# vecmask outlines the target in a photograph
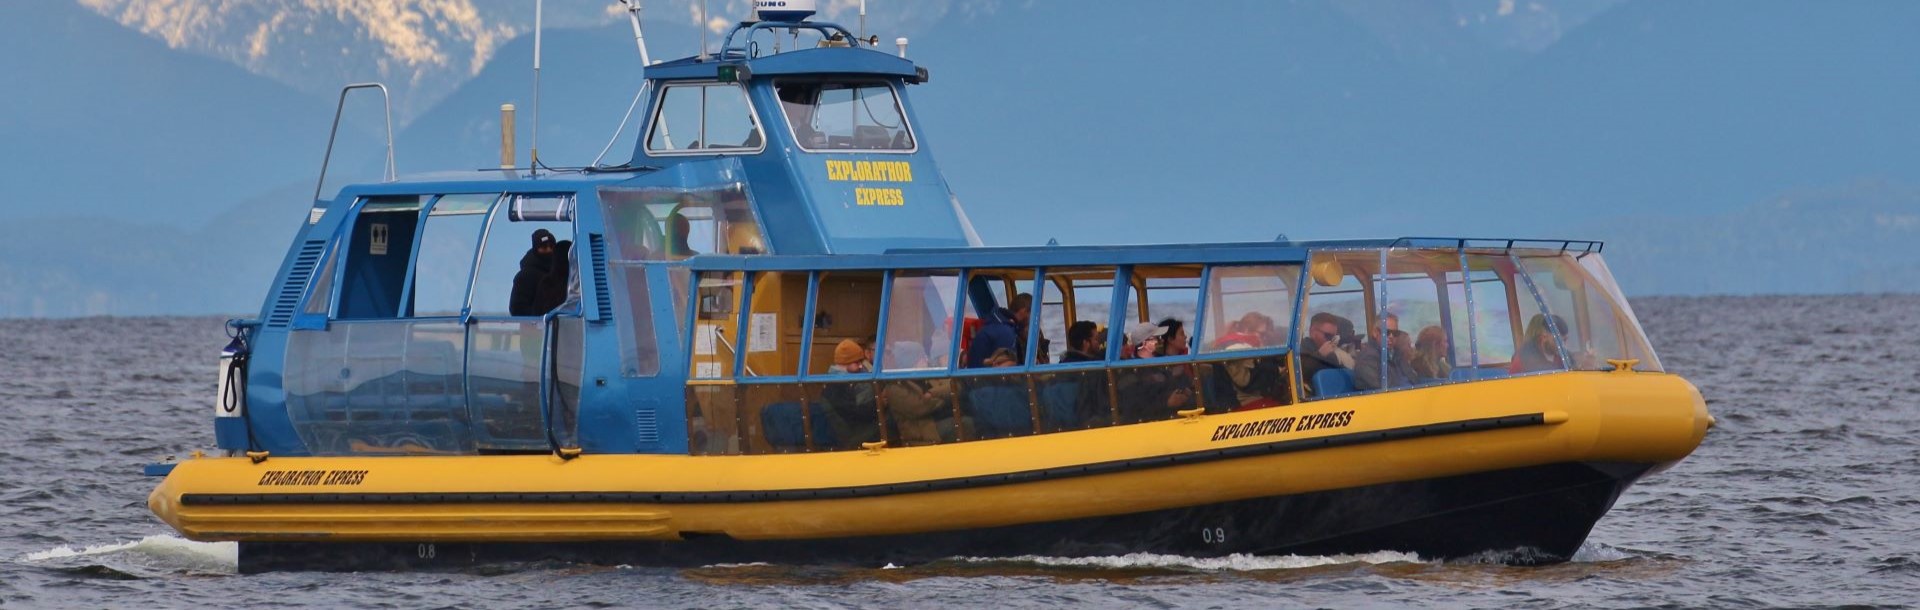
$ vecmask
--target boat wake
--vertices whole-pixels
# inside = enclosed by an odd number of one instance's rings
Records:
[[[226,542],[220,543],[196,542],[170,535],[152,535],[133,542],[94,545],[80,548],[65,545],[27,554],[19,558],[20,563],[42,564],[57,568],[108,563],[121,571],[217,574],[235,574],[238,567],[238,543]]]
[[[1237,554],[1218,557],[1192,557],[1176,555],[1141,553],[1112,556],[1078,557],[1020,556],[999,558],[979,557],[957,558],[962,561],[978,563],[1025,563],[1056,567],[1184,569],[1206,571],[1257,571],[1298,569],[1332,565],[1355,564],[1422,563],[1427,562],[1415,554],[1400,552],[1375,552],[1363,554],[1316,556],[1264,556]]]

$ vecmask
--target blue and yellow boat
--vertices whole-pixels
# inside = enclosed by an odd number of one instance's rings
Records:
[[[983,247],[937,167],[906,91],[929,80],[927,70],[836,25],[784,14],[734,28],[718,53],[648,66],[643,128],[631,161],[615,167],[492,169],[353,185],[316,204],[289,251],[257,319],[233,322],[214,427],[218,452],[177,462],[148,500],[154,514],[192,540],[238,541],[242,570],[406,567],[538,559],[669,564],[764,561],[915,562],[954,556],[1406,552],[1436,559],[1515,549],[1523,562],[1567,559],[1629,485],[1688,456],[1713,422],[1694,386],[1663,369],[1592,241],[1439,238],[1091,247]],[[815,35],[819,44],[771,54],[763,39]]]

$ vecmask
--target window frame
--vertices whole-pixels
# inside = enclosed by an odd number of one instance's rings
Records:
[[[821,78],[785,78],[773,80],[772,84],[775,100],[780,106],[780,119],[786,126],[788,135],[796,148],[806,153],[823,154],[893,154],[910,155],[918,152],[921,147],[920,136],[914,128],[914,119],[907,113],[901,89],[890,79],[881,78],[869,79]],[[870,83],[886,86],[892,94],[893,104],[901,119],[912,146],[904,149],[815,149],[807,147],[798,135],[791,116],[787,114],[784,103],[778,101],[780,86],[789,83],[836,84],[851,84],[863,86]],[[813,107],[818,108],[817,99]]]
[[[752,91],[740,83],[728,83],[716,80],[691,80],[673,82],[660,87],[653,97],[653,107],[648,118],[648,125],[640,146],[648,157],[743,155],[752,155],[764,152],[767,147],[767,138],[764,123],[753,100]],[[675,88],[690,87],[707,87],[711,86],[730,86],[739,91],[746,104],[754,131],[759,137],[759,146],[751,148],[739,147],[687,149],[655,149],[652,145],[652,138],[661,121],[666,95]],[[703,96],[700,113],[701,139],[704,145],[707,107]]]

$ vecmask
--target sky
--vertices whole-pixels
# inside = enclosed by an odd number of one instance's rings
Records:
[[[1603,239],[1628,294],[1908,291],[1920,289],[1920,256],[1905,245],[1920,236],[1920,40],[1920,4],[1894,1],[1857,2],[1596,0],[1228,0],[1176,3],[1009,0],[871,0],[869,30],[883,38],[910,37],[910,56],[933,73],[931,83],[910,89],[922,136],[988,244],[1176,243],[1451,234]],[[18,85],[0,103],[0,180],[16,188],[0,218],[26,235],[0,243],[0,316],[226,312],[254,308],[310,198],[337,91],[345,82],[382,81],[392,89],[402,173],[486,166],[495,155],[498,104],[531,102],[532,3],[521,0],[51,0],[0,5],[0,77]],[[541,153],[559,162],[586,163],[604,145],[639,84],[639,63],[621,6],[611,0],[546,1]],[[642,15],[654,59],[682,57],[746,10],[744,1],[684,0],[649,0]],[[347,181],[378,178],[379,110],[368,98],[349,101],[340,150],[324,193]],[[824,16],[853,25],[857,0],[822,0]],[[71,251],[66,244],[105,239],[125,247]]]

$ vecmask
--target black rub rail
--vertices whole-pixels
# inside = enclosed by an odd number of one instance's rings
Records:
[[[977,488],[1117,473],[1133,470],[1177,466],[1270,455],[1453,434],[1543,425],[1545,414],[1537,413],[1449,422],[1205,450],[1185,453],[1007,473],[902,483],[791,490],[686,492],[448,492],[388,493],[183,494],[181,504],[200,506],[290,504],[483,504],[508,503],[618,503],[694,504],[846,499]]]

